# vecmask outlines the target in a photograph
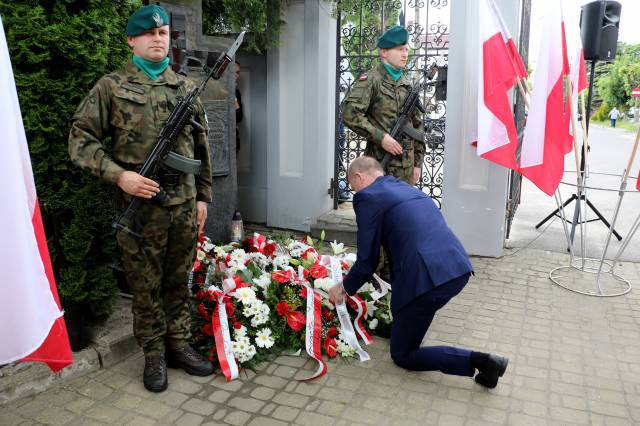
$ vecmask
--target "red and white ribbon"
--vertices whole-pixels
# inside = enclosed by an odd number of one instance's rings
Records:
[[[368,345],[372,343],[372,339],[364,327],[362,323],[363,318],[367,315],[367,307],[366,302],[357,294],[353,296],[346,296],[355,304],[356,308],[357,315],[354,321],[354,327],[357,332],[366,344]]]
[[[341,327],[341,333],[347,343],[357,352],[361,362],[369,360],[371,358],[368,354],[360,345],[357,338],[349,315],[344,301],[341,303],[336,305],[336,309]],[[337,284],[342,283],[342,266],[339,259],[331,256],[328,260],[331,272],[332,280]],[[321,261],[326,262],[327,260],[324,255]],[[370,336],[368,342],[365,338],[365,342],[370,343]],[[360,326],[356,325],[356,329]],[[366,303],[365,305],[365,312],[366,310]]]
[[[227,294],[236,288],[236,284],[233,278],[226,278],[223,282],[223,292],[219,291],[218,302],[212,316],[212,324],[218,359],[221,369],[227,381],[233,380],[237,378],[239,373],[239,369],[232,349],[230,333],[226,308],[225,298]]]
[[[327,368],[326,364],[322,358],[321,347],[322,320],[321,315],[321,298],[319,294],[310,287],[306,286],[306,324],[305,347],[308,354],[318,362],[318,368],[311,376],[298,380],[303,381],[312,380],[326,374]]]

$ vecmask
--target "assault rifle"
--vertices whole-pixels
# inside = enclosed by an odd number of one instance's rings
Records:
[[[187,173],[199,174],[200,161],[187,158],[172,152],[178,137],[185,125],[190,124],[199,131],[204,131],[203,127],[193,119],[195,104],[197,99],[204,89],[211,78],[217,80],[221,78],[227,66],[233,59],[237,50],[243,41],[245,30],[237,38],[227,52],[222,52],[202,83],[190,91],[173,109],[166,123],[158,136],[156,144],[139,171],[140,175],[155,181],[159,179],[163,166]],[[133,219],[143,200],[138,197],[133,197],[126,209],[112,224],[115,229],[124,231],[139,239],[143,237],[132,229]],[[164,188],[160,187],[160,191],[153,197],[160,203],[167,201],[169,197]]]
[[[392,138],[396,139],[403,134],[407,135],[417,141],[424,142],[424,133],[414,128],[412,124],[412,117],[416,109],[424,114],[426,111],[420,100],[420,95],[427,86],[437,84],[433,79],[438,69],[436,65],[432,65],[427,71],[426,69],[418,83],[414,86],[404,102],[397,120],[389,134]],[[386,151],[381,163],[384,170],[394,155]],[[433,94],[428,103],[433,99]]]

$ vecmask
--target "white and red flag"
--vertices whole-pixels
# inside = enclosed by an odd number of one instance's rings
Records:
[[[564,172],[564,155],[572,150],[572,136],[570,130],[570,103],[565,94],[565,84],[568,84],[569,68],[567,55],[561,4],[559,14],[557,10],[558,4],[550,4],[544,21],[543,36],[535,72],[531,103],[524,135],[520,160],[520,173],[527,178],[548,195],[552,195],[558,187]]]
[[[490,0],[490,4],[499,24],[511,61],[517,75],[521,78],[526,79],[528,75],[527,69],[520,55],[513,39],[505,23],[501,13],[494,0]]]
[[[66,329],[59,303],[37,198],[31,165],[4,29],[0,21],[0,114],[3,118],[0,145],[0,198],[3,204],[0,210],[0,365],[19,360],[45,362],[53,371],[57,371],[72,363],[72,356]]]
[[[511,169],[517,170],[516,153],[518,140],[513,115],[512,105],[508,92],[516,82],[518,74],[507,46],[501,27],[500,20],[496,14],[492,5],[492,0],[479,0],[479,55],[477,109],[477,122],[475,126],[478,155],[490,161]]]

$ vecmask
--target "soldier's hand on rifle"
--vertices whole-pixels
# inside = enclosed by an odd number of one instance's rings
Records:
[[[392,137],[388,134],[385,134],[381,142],[382,148],[388,152],[394,155],[402,155],[402,146]]]
[[[148,199],[152,198],[160,191],[159,184],[152,180],[142,176],[135,172],[131,171],[125,171],[118,177],[117,185],[125,192],[130,195]]]

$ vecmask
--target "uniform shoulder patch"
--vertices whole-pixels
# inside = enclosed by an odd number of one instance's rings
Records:
[[[359,81],[363,81],[367,80],[367,76],[368,75],[364,74],[359,77]]]

